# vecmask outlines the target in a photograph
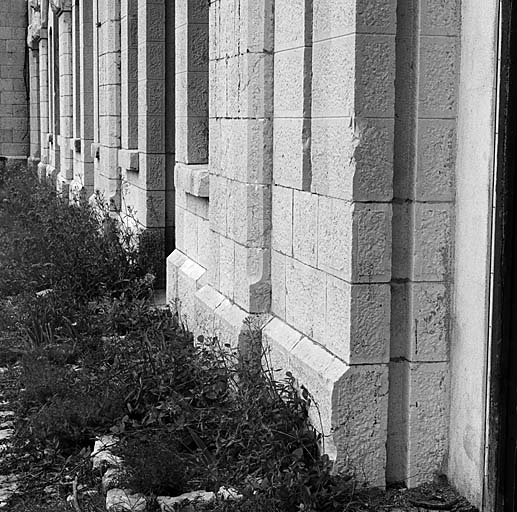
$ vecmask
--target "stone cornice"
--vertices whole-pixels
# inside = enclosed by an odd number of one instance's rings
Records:
[[[61,12],[66,11],[70,11],[72,7],[72,0],[50,0],[50,6],[55,14],[59,15]]]

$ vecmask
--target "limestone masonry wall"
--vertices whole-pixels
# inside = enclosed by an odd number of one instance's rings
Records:
[[[0,157],[27,157],[29,153],[29,143],[30,139],[28,119],[29,91],[29,83],[28,66],[26,62],[26,38],[27,16],[27,4],[25,0],[2,0],[0,8],[0,143]]]
[[[482,498],[484,467],[484,411],[488,312],[489,225],[493,102],[480,128],[472,125],[477,113],[469,100],[471,78],[493,92],[495,70],[488,65],[484,82],[471,63],[473,48],[487,47],[494,54],[495,0],[487,0],[490,27],[478,31],[484,13],[452,0],[29,0],[0,0],[0,157],[25,157],[69,199],[94,199],[99,192],[130,226],[144,230],[163,247],[167,296],[189,328],[247,350],[260,342],[279,377],[289,370],[315,399],[310,414],[324,434],[324,448],[337,464],[373,485],[400,482],[412,487],[447,472],[478,504]],[[476,171],[484,237],[476,239],[468,183],[471,169]],[[477,324],[469,329],[470,282],[475,283]],[[465,395],[474,400],[475,419],[467,409]],[[469,155],[474,146],[481,152],[475,163]],[[476,353],[473,361],[464,362],[466,353]]]

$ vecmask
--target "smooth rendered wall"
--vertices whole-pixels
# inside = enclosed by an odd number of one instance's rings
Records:
[[[29,155],[28,97],[29,84],[25,80],[25,61],[27,14],[27,5],[25,1],[2,1],[0,3],[0,156],[15,157],[21,157]]]
[[[462,3],[461,69],[459,90],[456,216],[454,311],[451,353],[451,411],[449,447],[449,477],[453,484],[477,506],[482,505],[483,491],[487,337],[489,294],[491,197],[493,167],[496,84],[497,0],[470,0]]]

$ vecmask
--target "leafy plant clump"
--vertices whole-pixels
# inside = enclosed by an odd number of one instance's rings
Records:
[[[256,358],[261,357],[260,342],[250,334],[250,350],[256,360],[220,344],[218,339],[193,338],[169,309],[154,309],[150,300],[157,269],[150,265],[152,252],[161,249],[153,238],[143,237],[135,245],[133,237],[100,200],[95,204],[66,204],[52,188],[37,183],[33,176],[0,176],[0,298],[6,306],[0,316],[0,330],[11,345],[19,365],[13,370],[17,380],[10,400],[18,404],[15,448],[19,456],[10,460],[37,478],[49,480],[66,494],[71,482],[63,477],[89,479],[84,475],[95,437],[111,432],[119,437],[118,451],[125,461],[128,488],[151,495],[175,495],[195,489],[217,490],[221,486],[234,486],[244,497],[239,503],[217,502],[206,506],[207,510],[291,511],[308,510],[338,510],[350,498],[352,480],[333,476],[330,461],[319,453],[320,436],[308,421],[309,394],[299,394],[291,374],[277,381],[270,370],[259,368]]]

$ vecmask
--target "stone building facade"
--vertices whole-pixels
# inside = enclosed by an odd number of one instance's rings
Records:
[[[412,487],[442,472],[478,505],[484,500],[490,239],[496,100],[498,1],[492,0],[29,0],[2,0],[0,23],[0,106],[0,157],[28,157],[41,175],[55,178],[58,189],[72,198],[102,192],[112,206],[164,240],[168,301],[175,304],[190,328],[235,345],[261,339],[272,367],[280,372],[290,371],[314,398],[313,417],[324,433],[325,449],[341,468],[351,469],[374,486],[401,481]],[[21,19],[28,23],[27,58],[21,44]]]
[[[11,160],[26,159],[29,149],[28,101],[29,91],[26,56],[26,47],[25,43],[27,22],[26,17],[27,7],[25,2],[8,1],[1,5],[0,15],[0,157],[7,157]]]

